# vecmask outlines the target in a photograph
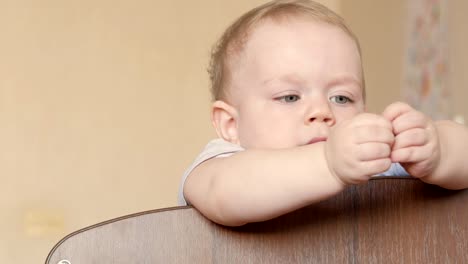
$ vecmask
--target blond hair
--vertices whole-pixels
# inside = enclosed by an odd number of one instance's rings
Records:
[[[211,53],[211,58],[208,71],[211,82],[211,94],[213,100],[226,100],[227,96],[226,86],[229,81],[229,67],[228,63],[232,56],[240,53],[252,29],[261,21],[267,18],[274,19],[280,19],[290,17],[294,15],[304,15],[320,22],[326,23],[340,28],[353,39],[356,44],[360,57],[361,51],[358,39],[346,24],[343,18],[325,6],[316,2],[308,0],[273,0],[251,10],[240,17],[232,24],[227,28],[221,37],[214,46]],[[363,95],[365,95],[363,70],[361,64]]]

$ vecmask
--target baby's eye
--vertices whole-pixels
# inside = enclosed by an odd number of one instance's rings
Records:
[[[349,97],[341,95],[336,95],[338,96],[334,96],[330,97],[330,101],[338,104],[342,104],[351,103],[353,102]]]
[[[276,98],[275,99],[282,102],[289,103],[295,102],[299,100],[300,98],[300,96],[291,94],[292,95],[287,95]]]

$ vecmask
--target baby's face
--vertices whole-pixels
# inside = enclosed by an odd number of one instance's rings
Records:
[[[309,144],[326,139],[333,126],[364,111],[364,105],[360,56],[356,45],[350,37],[338,27],[303,19],[291,19],[283,22],[264,21],[254,29],[238,59],[234,60],[231,66],[232,76],[230,90],[231,102],[238,112],[237,123],[237,131],[240,143],[245,148],[285,148]]]

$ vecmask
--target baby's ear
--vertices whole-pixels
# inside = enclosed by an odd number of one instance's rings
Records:
[[[223,101],[217,101],[213,102],[211,117],[213,126],[215,127],[216,132],[218,136],[226,141],[236,144],[240,144],[238,136],[237,122],[238,118],[238,114],[236,109],[232,106]]]

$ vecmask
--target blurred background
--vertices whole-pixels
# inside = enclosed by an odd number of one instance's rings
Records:
[[[210,101],[208,77],[206,71],[211,47],[226,26],[241,14],[264,1],[254,0],[200,0],[196,1],[122,0],[86,0],[76,1],[42,0],[0,0],[0,263],[42,263],[53,246],[64,236],[83,227],[128,214],[175,205],[181,174],[207,142],[215,136],[209,117]],[[389,103],[404,99],[405,70],[407,63],[408,38],[412,33],[408,21],[408,1],[342,0],[321,0],[344,17],[361,40],[366,77],[369,112],[380,113]],[[449,92],[449,109],[444,113],[448,118],[468,116],[468,107],[464,101],[468,94],[468,55],[467,0],[453,0],[448,3],[445,19],[447,33],[441,38],[445,46],[444,86]]]

